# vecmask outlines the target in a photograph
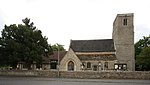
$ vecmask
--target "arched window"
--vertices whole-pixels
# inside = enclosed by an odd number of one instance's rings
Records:
[[[102,70],[102,64],[103,63],[99,62],[98,63],[99,70]]]
[[[87,68],[91,68],[91,63],[89,61],[87,64]]]
[[[105,62],[105,68],[108,69],[108,62]]]
[[[74,63],[71,61],[69,61],[68,64],[68,71],[74,71]]]

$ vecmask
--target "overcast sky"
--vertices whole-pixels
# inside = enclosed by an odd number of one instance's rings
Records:
[[[0,30],[2,30],[3,29],[5,24],[7,25],[14,24],[21,24],[23,19],[26,17],[30,18],[32,22],[34,22],[35,26],[43,32],[43,35],[48,37],[48,40],[49,44],[53,44],[58,43],[64,45],[66,49],[68,49],[71,38],[72,40],[76,40],[99,39],[110,39],[112,38],[112,34],[113,22],[117,14],[128,13],[134,13],[135,41],[135,42],[142,38],[144,36],[148,36],[150,33],[150,10],[149,12],[150,4],[150,0],[0,0]]]

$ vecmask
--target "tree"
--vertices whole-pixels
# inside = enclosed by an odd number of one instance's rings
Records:
[[[136,61],[138,68],[138,69],[146,71],[149,71],[150,69],[150,47],[145,47],[147,48],[144,48],[138,56]]]
[[[135,55],[139,55],[143,48],[150,46],[150,35],[147,37],[144,36],[142,40],[141,38],[135,45]]]
[[[135,45],[135,52],[136,66],[136,70],[150,70],[150,35],[147,37],[143,37],[143,39],[140,39]]]
[[[9,65],[15,68],[18,62],[24,62],[27,67],[27,68],[31,68],[30,67],[33,62],[37,62],[35,63],[40,64],[42,63],[42,58],[43,56],[47,56],[48,54],[52,53],[52,50],[50,46],[48,45],[47,38],[42,36],[42,32],[35,27],[33,22],[30,23],[30,19],[26,18],[22,20],[24,24],[18,24],[20,25],[13,24],[9,26],[5,25],[4,29],[2,31],[2,37],[0,39],[0,51],[1,49],[0,56],[1,54],[0,58],[2,62],[3,61],[1,65]]]
[[[53,45],[52,46],[52,50],[54,51],[58,51],[59,48],[59,51],[65,51],[64,47],[62,46],[64,45],[59,44],[55,44]]]

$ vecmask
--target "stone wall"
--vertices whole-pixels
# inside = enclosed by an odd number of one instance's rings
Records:
[[[150,72],[63,72],[60,74],[62,78],[83,78],[86,79],[84,78],[93,79],[150,79]]]
[[[117,72],[80,72],[82,71],[78,72],[74,72],[60,71],[59,74],[59,78],[73,78],[88,79],[146,79],[150,80],[150,71],[140,72],[142,71],[132,72],[125,71]],[[57,78],[58,78],[58,72],[56,71],[0,71],[0,76],[27,76],[42,77]]]
[[[57,71],[42,71],[44,70],[40,71],[41,70],[37,71],[30,71],[24,70],[26,71],[18,70],[20,71],[16,70],[18,71],[0,71],[0,76],[20,76],[27,77],[25,76],[30,77],[52,77],[50,78],[59,77],[57,75]]]

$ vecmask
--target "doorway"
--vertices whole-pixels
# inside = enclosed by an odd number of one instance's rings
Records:
[[[74,63],[71,61],[69,61],[68,64],[68,71],[74,71]]]
[[[52,60],[50,63],[50,69],[57,69],[57,60]]]

